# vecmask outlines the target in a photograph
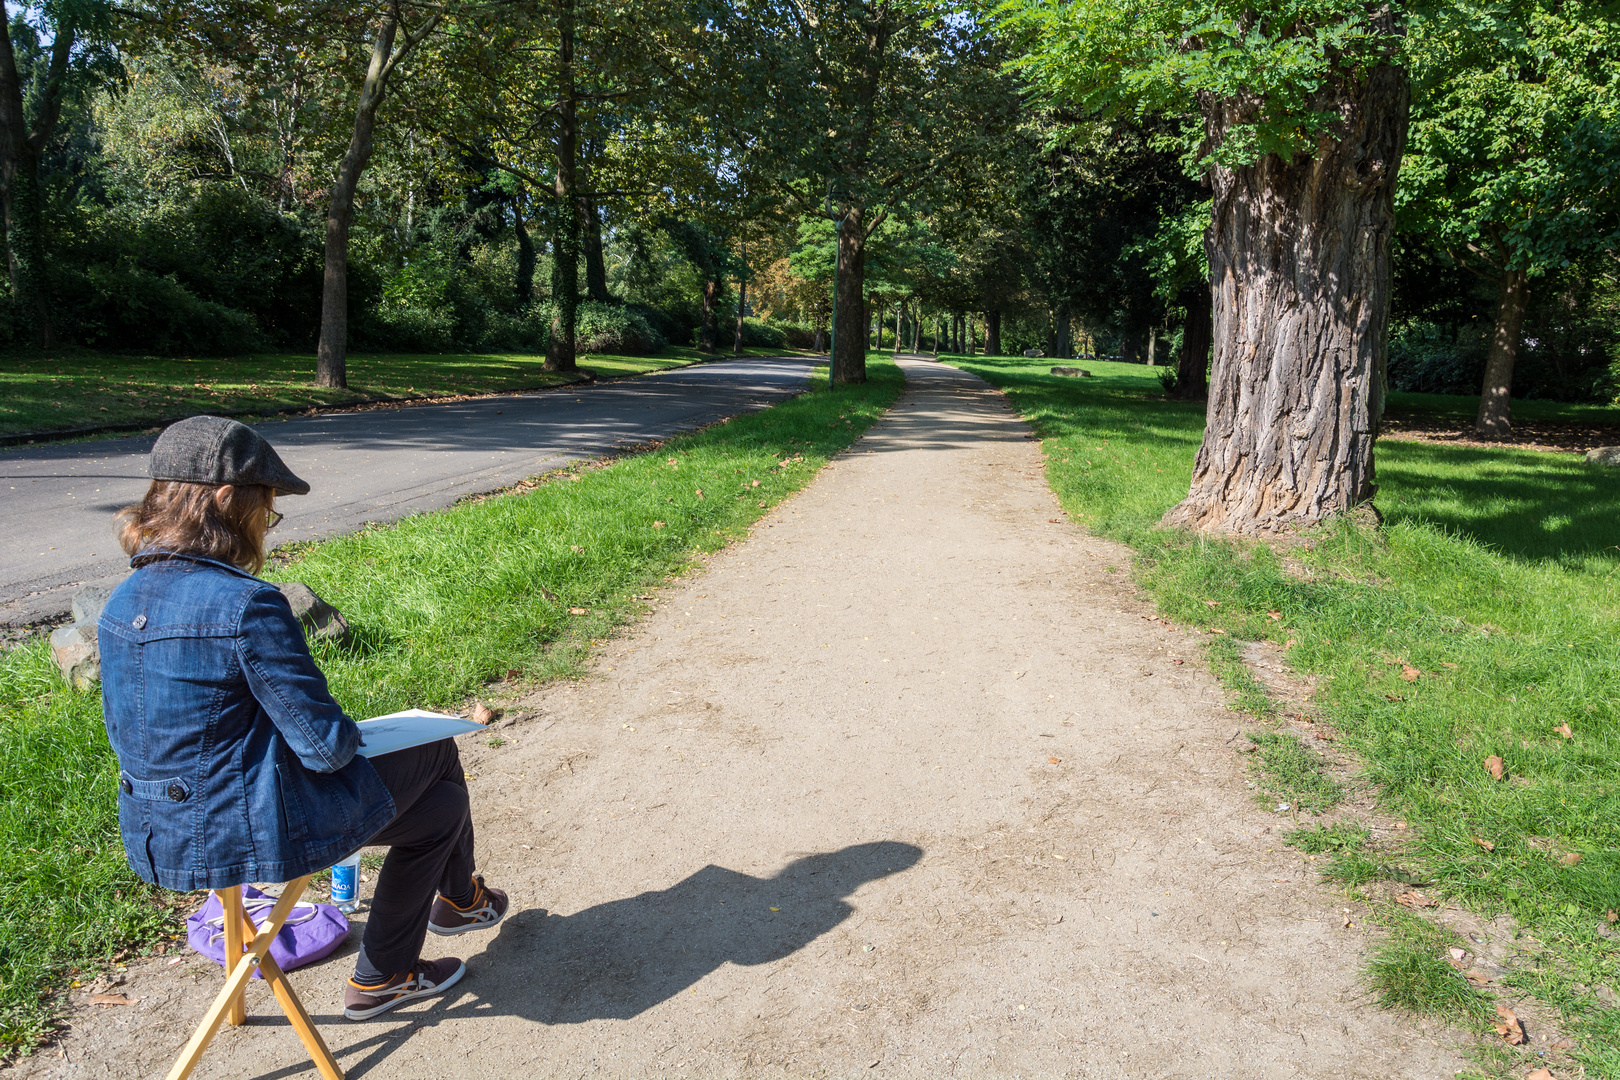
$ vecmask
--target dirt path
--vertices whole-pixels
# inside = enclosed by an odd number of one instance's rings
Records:
[[[338,1019],[342,958],[295,976],[351,1077],[751,1076],[1448,1077],[1462,1065],[1449,1041],[1367,1004],[1356,974],[1365,938],[1279,840],[1283,819],[1254,806],[1230,739],[1239,725],[1196,657],[1196,641],[1152,622],[1124,580],[1125,552],[1064,522],[1042,479],[1039,447],[984,384],[953,368],[906,360],[911,390],[848,456],[664,601],[635,633],[605,649],[595,678],[539,693],[497,747],[468,743],[483,866],[520,908],[492,938],[430,939],[431,950],[471,949],[469,976],[451,996],[360,1025]],[[20,1070],[24,1076],[159,1076],[218,984],[217,967],[156,961],[130,971],[135,1006],[78,1015],[62,1059],[49,1048]],[[279,1018],[223,1034],[197,1075],[278,1078],[309,1074],[295,1039]],[[251,1005],[263,1017],[268,994],[256,984]]]

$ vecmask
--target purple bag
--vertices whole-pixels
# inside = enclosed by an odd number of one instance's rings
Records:
[[[270,945],[269,954],[283,971],[289,971],[323,958],[337,949],[347,939],[349,920],[333,905],[299,901]],[[222,905],[217,894],[211,893],[204,905],[186,919],[188,944],[196,952],[225,966],[225,946]],[[243,886],[243,909],[255,926],[262,929],[277,899],[251,886]],[[262,978],[260,972],[255,969],[252,978]]]

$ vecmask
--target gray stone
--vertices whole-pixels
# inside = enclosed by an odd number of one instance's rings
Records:
[[[1590,449],[1585,456],[1585,460],[1591,463],[1613,467],[1620,467],[1620,446],[1606,446]]]
[[[53,658],[66,681],[79,690],[87,690],[100,681],[99,652],[94,622],[80,622],[54,630],[50,637]]]
[[[298,582],[279,583],[277,588],[287,599],[294,613],[309,636],[341,644],[348,639],[350,630],[346,621],[338,610],[320,597],[305,584]]]
[[[71,612],[75,623],[95,624],[99,617],[117,583],[109,584],[88,583],[74,592],[71,602]]]
[[[1088,370],[1076,367],[1058,366],[1051,367],[1051,374],[1059,376],[1072,377],[1091,377],[1091,373]]]
[[[1045,355],[1044,354],[1043,350],[1033,348],[1024,351],[1023,356],[1026,358],[1039,358]]]

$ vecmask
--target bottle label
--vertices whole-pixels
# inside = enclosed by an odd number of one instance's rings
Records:
[[[358,863],[334,865],[331,870],[331,899],[334,904],[353,903],[358,899],[358,874],[359,868]]]

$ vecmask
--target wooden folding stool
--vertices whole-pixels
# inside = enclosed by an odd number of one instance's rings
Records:
[[[237,1026],[246,1022],[244,988],[256,968],[272,989],[282,1009],[325,1080],[343,1080],[344,1075],[279,966],[269,954],[268,948],[306,889],[308,874],[286,884],[263,929],[257,929],[244,912],[241,885],[214,891],[222,903],[227,975],[225,985],[206,1013],[202,1021],[169,1074],[167,1080],[186,1080],[224,1019]]]

